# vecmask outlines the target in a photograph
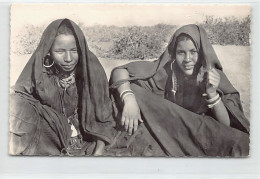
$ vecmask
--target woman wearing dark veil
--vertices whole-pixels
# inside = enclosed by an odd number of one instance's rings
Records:
[[[112,106],[109,97],[107,78],[103,69],[96,56],[89,50],[83,33],[79,27],[72,21],[68,19],[60,19],[51,23],[44,31],[40,42],[37,48],[29,60],[18,79],[14,87],[15,93],[11,95],[10,103],[10,154],[33,155],[91,155],[94,149],[94,155],[100,155],[105,145],[111,143],[113,136],[113,129]]]
[[[119,113],[120,122],[126,132],[123,132],[119,135],[124,135],[127,133],[132,136],[125,139],[127,144],[125,146],[126,153],[117,155],[127,155],[127,151],[130,155],[155,156],[233,156],[240,157],[249,155],[249,123],[244,115],[238,92],[230,83],[223,71],[222,67],[208,38],[204,29],[196,25],[186,25],[177,30],[173,36],[166,50],[159,59],[153,62],[134,62],[117,68],[112,71],[111,78],[111,88]],[[114,148],[120,148],[120,143],[126,142],[118,140]]]

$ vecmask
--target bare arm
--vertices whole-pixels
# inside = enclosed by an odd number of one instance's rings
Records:
[[[123,69],[117,69],[116,71],[115,69],[111,75],[112,79],[113,82],[117,82],[117,81],[129,78],[129,74],[127,70]],[[103,141],[99,139],[97,139],[97,141],[94,153],[93,155],[95,156],[99,156],[102,155],[102,154],[104,150],[105,145],[104,141]],[[126,90],[130,90],[130,83],[128,82],[126,83],[124,83],[117,88],[117,90],[119,93],[119,95],[122,91]]]
[[[129,72],[128,74],[127,70],[123,69],[117,69],[119,70],[114,70],[114,72],[112,74],[112,81],[115,82],[119,81],[120,80],[129,78]],[[95,150],[93,155],[95,156],[99,156],[102,155],[102,154],[104,150],[105,145],[104,141],[103,141],[99,139],[97,139],[96,144]],[[129,82],[127,83],[123,83],[125,84],[119,85],[121,86],[117,89],[119,93],[123,91],[124,90],[130,90],[130,86]]]
[[[220,76],[216,70],[214,69],[212,69],[212,70],[208,72],[208,84],[209,84],[206,90],[207,95],[208,99],[211,99],[217,96],[218,94],[216,90],[219,85],[220,81]],[[213,104],[212,110],[213,114],[216,119],[217,120],[223,124],[227,126],[230,126],[230,119],[226,108],[221,100],[222,99],[214,105]]]
[[[226,108],[221,100],[217,103],[217,104],[213,106],[212,111],[215,118],[217,120],[223,124],[227,126],[230,126],[230,119]],[[209,95],[209,94],[207,95],[211,98],[212,98],[217,95],[217,91],[215,94],[213,93]]]
[[[122,125],[128,133],[130,135],[137,130],[138,126],[138,121],[143,122],[141,118],[139,106],[138,105],[134,94],[132,93],[131,95],[130,93],[121,98],[121,99],[124,105],[122,113],[121,122]],[[129,78],[129,74],[127,70],[125,69],[117,69],[113,71],[112,76],[112,81],[114,82],[118,82],[116,81],[127,79]],[[126,91],[131,91],[130,84],[131,83],[127,82],[122,84],[117,88],[117,92],[120,94],[124,93]]]
[[[129,78],[129,74],[127,70],[125,69],[116,69],[116,71],[115,69],[111,75],[113,83],[114,82],[118,82],[116,81],[127,79]],[[125,90],[131,90],[130,85],[130,84],[131,83],[128,82],[124,83],[117,88],[117,90],[119,94]]]

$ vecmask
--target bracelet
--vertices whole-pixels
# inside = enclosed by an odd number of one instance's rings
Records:
[[[205,97],[208,95],[205,93],[203,93],[202,96]]]
[[[212,108],[216,105],[221,101],[221,100],[220,96],[213,104],[208,104],[208,108]]]
[[[216,101],[220,98],[219,93],[216,93],[218,94],[214,97],[207,100],[205,101],[210,104],[215,102]]]
[[[133,91],[131,90],[125,90],[121,92],[120,95],[121,100],[122,98],[122,96],[126,93],[133,93]]]
[[[134,95],[134,93],[130,92],[126,93],[122,96],[121,101],[122,99],[122,103],[123,102],[126,96],[130,95]]]

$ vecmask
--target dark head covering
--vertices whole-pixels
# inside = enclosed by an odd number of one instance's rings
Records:
[[[56,37],[59,26],[63,23],[67,23],[71,26],[78,46],[79,60],[76,69],[76,84],[78,89],[79,99],[78,105],[79,121],[84,132],[98,137],[110,143],[113,137],[110,129],[112,128],[110,122],[113,121],[112,114],[112,107],[109,95],[107,78],[105,72],[96,56],[90,51],[83,33],[79,27],[72,21],[68,19],[59,19],[51,23],[45,30],[38,46],[16,82],[14,89],[15,91],[37,99],[44,104],[48,104],[52,95],[50,90],[46,87],[50,82],[48,78],[45,78],[49,72],[43,65],[43,60],[49,52]]]
[[[154,84],[158,91],[163,91],[157,94],[164,94],[166,89],[166,85],[169,80],[168,79],[172,77],[172,72],[169,72],[170,67],[174,59],[173,58],[174,50],[177,44],[177,39],[181,34],[185,34],[190,36],[199,52],[199,56],[202,66],[205,70],[205,71],[211,68],[216,68],[218,71],[221,77],[220,85],[218,90],[223,92],[222,99],[225,105],[232,116],[231,121],[231,126],[233,126],[247,132],[249,131],[249,124],[248,120],[244,117],[242,106],[239,97],[239,93],[233,86],[227,78],[223,71],[222,67],[210,42],[204,29],[197,25],[192,24],[183,26],[176,31],[173,35],[166,49],[159,59],[153,62],[133,62],[122,66],[117,68],[125,69],[129,72],[130,78],[125,80],[118,81],[114,83],[111,80],[111,84],[110,88],[112,89],[116,88],[127,80],[131,81],[138,80],[144,80],[149,81],[149,85]]]
[[[208,69],[211,67],[213,67],[217,69],[222,70],[222,67],[211,44],[210,43],[206,33],[204,29],[199,26],[192,24],[190,25],[186,25],[177,30],[173,36],[167,48],[168,52],[172,52],[169,54],[175,53],[177,37],[178,38],[181,34],[185,34],[189,36],[193,41],[195,45],[195,46],[199,52],[199,57],[202,58],[202,65]]]
[[[188,25],[186,25],[180,28],[175,32],[170,41],[166,49],[159,59],[151,63],[141,62],[136,62],[128,64],[127,63],[127,68],[129,72],[131,77],[142,78],[147,78],[152,76],[159,70],[164,67],[167,63],[172,62],[172,60],[171,55],[176,52],[174,52],[177,40],[177,37],[182,34],[186,34],[191,37],[196,47],[199,51],[199,56],[204,59],[201,60],[204,67],[208,68],[213,67],[222,70],[222,67],[220,63],[212,46],[209,41],[206,33],[204,29],[199,26],[192,24]],[[135,65],[135,68],[130,67]],[[139,63],[139,65],[135,64]],[[145,70],[148,69],[150,70]]]

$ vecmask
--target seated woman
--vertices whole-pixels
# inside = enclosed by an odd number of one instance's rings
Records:
[[[14,87],[15,93],[11,95],[10,103],[10,154],[17,155],[91,155],[94,149],[94,155],[99,155],[102,153],[105,143],[110,144],[113,138],[113,129],[112,105],[109,94],[107,78],[103,69],[97,58],[88,48],[83,32],[75,23],[68,19],[60,19],[51,23],[44,31],[40,42],[37,48],[29,60],[18,79]]]
[[[153,62],[133,62],[117,68],[112,71],[111,78],[111,85],[112,93],[116,101],[117,107],[122,111],[121,118],[121,124],[129,134],[135,137],[129,137],[127,142],[131,155],[160,156],[248,156],[249,152],[249,122],[245,117],[242,108],[238,91],[233,87],[223,72],[222,67],[208,38],[204,29],[196,25],[186,25],[177,30],[173,36],[166,50],[159,59]]]

